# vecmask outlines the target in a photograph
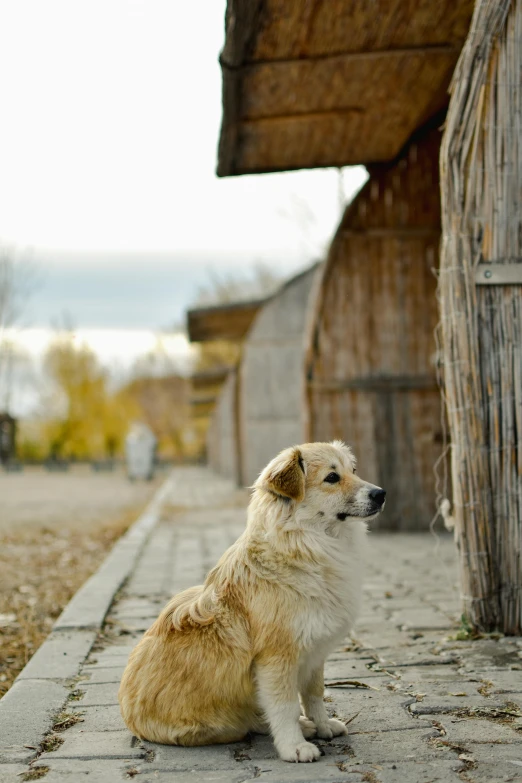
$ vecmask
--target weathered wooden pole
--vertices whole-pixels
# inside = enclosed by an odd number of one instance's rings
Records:
[[[522,634],[522,170],[522,0],[477,0],[471,27],[451,85],[451,99],[441,151],[442,228],[443,232],[439,290],[443,340],[444,390],[452,447],[453,506],[460,557],[462,598],[465,615],[477,630]]]

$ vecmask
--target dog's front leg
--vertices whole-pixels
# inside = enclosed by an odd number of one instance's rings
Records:
[[[315,724],[317,731],[317,737],[325,739],[329,739],[335,736],[346,735],[348,731],[344,723],[334,718],[329,718],[323,701],[324,695],[324,681],[323,664],[309,671],[301,672],[299,678],[299,688],[303,709],[307,718],[311,720]]]
[[[320,751],[313,743],[307,742],[304,738],[300,723],[300,710],[298,696],[297,662],[289,659],[286,655],[282,654],[277,656],[264,657],[256,662],[256,674],[260,704],[267,718],[277,751],[283,760],[294,762],[310,762],[320,758]]]

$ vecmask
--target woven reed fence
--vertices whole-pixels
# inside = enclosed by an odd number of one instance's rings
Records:
[[[465,614],[477,630],[522,633],[522,337],[522,288],[521,284],[480,285],[479,271],[485,281],[502,267],[501,278],[522,279],[522,240],[522,0],[477,0],[469,35],[453,77],[450,105],[441,153],[442,220],[443,234],[439,289],[442,328],[445,395],[452,446],[452,470],[454,514],[461,567],[461,587]]]

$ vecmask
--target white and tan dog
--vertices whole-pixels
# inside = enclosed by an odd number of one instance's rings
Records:
[[[365,521],[376,516],[384,505],[385,491],[355,476],[355,459],[350,449],[339,441],[332,443],[312,443],[283,450],[264,470],[256,482],[249,507],[246,530],[208,575],[205,584],[189,589],[174,597],[131,654],[118,694],[124,722],[137,737],[155,742],[190,746],[239,741],[249,732],[271,733],[281,759],[303,763],[320,758],[319,749],[304,737],[328,738],[347,733],[344,723],[327,715],[323,701],[323,665],[328,654],[349,633],[359,610],[364,555]]]

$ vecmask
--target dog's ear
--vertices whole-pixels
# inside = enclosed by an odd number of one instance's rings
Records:
[[[305,492],[305,465],[299,448],[294,447],[282,451],[264,470],[256,483],[261,486],[280,496],[301,502],[304,498]]]

